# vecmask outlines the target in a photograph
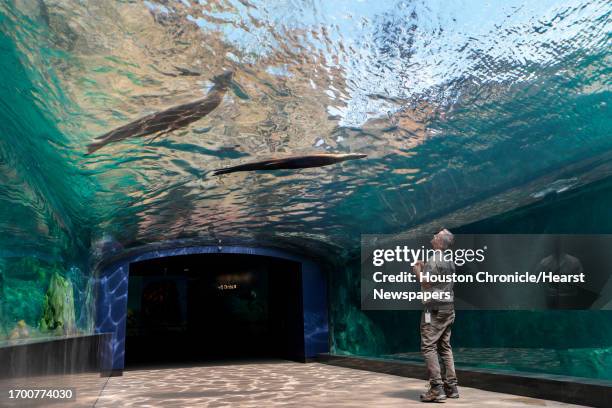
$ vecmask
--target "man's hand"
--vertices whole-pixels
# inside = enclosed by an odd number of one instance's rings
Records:
[[[423,261],[417,260],[419,261],[416,261],[413,267],[414,272],[418,281],[420,282],[423,289],[428,289],[432,287],[432,286],[427,280],[421,281],[421,279],[422,273],[424,269],[424,265],[425,265]]]

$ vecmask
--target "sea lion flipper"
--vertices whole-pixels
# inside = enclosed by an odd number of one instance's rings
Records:
[[[103,147],[106,143],[102,141],[103,142],[99,142],[88,144],[87,147],[87,151],[86,155],[92,154],[93,153]]]

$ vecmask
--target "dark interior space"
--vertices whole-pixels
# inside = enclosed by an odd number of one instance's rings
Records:
[[[300,263],[264,256],[229,254],[200,254],[160,258],[130,264],[129,277],[126,348],[126,366],[201,362],[215,360],[263,358],[277,358],[304,361],[303,314]]]

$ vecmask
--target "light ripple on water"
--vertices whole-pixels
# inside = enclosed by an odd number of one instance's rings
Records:
[[[199,241],[221,238],[249,240],[264,236],[276,246],[300,244],[325,252],[357,250],[361,233],[422,232],[436,217],[450,228],[544,198],[548,192],[572,189],[607,175],[602,167],[579,166],[610,150],[610,90],[606,75],[610,49],[611,5],[607,1],[541,2],[516,1],[484,6],[479,2],[389,2],[376,3],[294,2],[289,5],[266,2],[219,1],[214,7],[193,2],[156,3],[65,1],[50,3],[20,2],[0,5],[3,32],[9,33],[4,78],[14,78],[3,98],[2,121],[8,126],[1,140],[0,225],[4,227],[3,246],[19,250],[87,254],[90,241],[81,239],[85,225],[94,240],[108,236],[125,247],[139,243],[196,236]],[[160,138],[144,137],[107,146],[90,157],[83,157],[85,147],[95,137],[144,115],[204,97],[212,85],[212,77],[226,70],[233,70],[235,81],[217,108],[197,121]],[[367,159],[331,167],[272,173],[243,173],[213,178],[212,169],[263,158],[322,152],[357,152],[369,154]],[[563,186],[549,177],[570,163],[578,169]],[[467,211],[472,204],[488,211]]]

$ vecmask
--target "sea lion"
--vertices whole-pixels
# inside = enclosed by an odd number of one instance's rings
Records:
[[[228,88],[232,82],[233,72],[229,71],[217,76],[212,79],[214,85],[205,98],[173,107],[160,112],[154,113],[122,126],[96,138],[96,142],[89,144],[87,154],[92,153],[108,144],[123,140],[132,137],[139,137],[161,132],[159,136],[172,131],[183,127],[202,118],[219,106]]]
[[[214,171],[213,175],[218,175],[244,171],[268,170],[291,169],[296,169],[317,167],[321,167],[349,160],[361,159],[368,156],[365,154],[316,154],[312,155],[295,156],[277,159],[273,159],[248,163],[230,167],[218,169]]]

